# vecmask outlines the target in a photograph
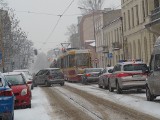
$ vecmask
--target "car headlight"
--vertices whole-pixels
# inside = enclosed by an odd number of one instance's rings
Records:
[[[21,96],[23,96],[27,94],[27,89],[23,89],[21,92]]]

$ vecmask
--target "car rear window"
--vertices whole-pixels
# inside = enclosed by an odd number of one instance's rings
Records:
[[[86,69],[86,71],[85,69],[86,73],[93,72],[101,72],[103,70],[101,69]]]
[[[50,73],[53,74],[57,73],[61,73],[63,72],[59,69],[53,69],[55,70],[51,70]]]
[[[25,84],[25,82],[22,76],[23,75],[7,75],[5,76],[7,80],[7,81],[11,83],[13,85],[20,85]]]
[[[145,64],[126,64],[128,65],[124,65],[124,71],[140,71],[138,70],[143,71],[147,71],[148,69],[147,65]]]

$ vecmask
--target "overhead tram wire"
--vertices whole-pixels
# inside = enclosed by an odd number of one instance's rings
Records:
[[[15,10],[15,12],[25,13],[30,14],[44,15],[55,16],[60,16],[58,14],[48,13],[39,12],[31,11],[19,11]],[[75,16],[82,15],[80,13],[78,14],[74,14],[62,15],[65,16]]]
[[[43,46],[44,47],[52,35],[56,28],[59,22],[62,17],[67,11],[73,3],[75,1],[73,0],[72,0],[68,7],[67,7],[61,15],[57,15],[59,16],[59,19],[58,19],[56,24],[51,32],[47,38],[44,42],[45,44],[41,46],[41,50]]]

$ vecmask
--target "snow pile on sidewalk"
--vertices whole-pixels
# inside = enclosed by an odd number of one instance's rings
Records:
[[[45,93],[40,89],[42,88],[37,87],[36,88],[35,87],[33,91],[32,89],[32,108],[30,109],[31,108],[23,109],[19,109],[15,110],[14,114],[15,114],[14,116],[15,120],[51,120],[51,119],[48,113],[50,113],[51,110],[50,105],[47,99]]]

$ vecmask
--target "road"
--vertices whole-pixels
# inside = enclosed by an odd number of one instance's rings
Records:
[[[145,91],[140,92],[134,91],[136,90],[126,91],[120,95],[115,92],[110,92],[107,90],[98,88],[98,85],[94,84],[87,85],[83,85],[79,83],[70,83],[66,82],[64,86],[54,85],[51,87],[40,86],[36,87],[32,91],[32,109],[19,109],[15,110],[15,120],[160,120],[160,97],[153,102],[146,101]]]
[[[44,90],[50,103],[51,109],[52,107],[52,112],[50,113],[51,117],[51,118],[63,120],[157,120],[159,119],[155,117],[145,113],[137,111],[136,110],[117,103],[113,101],[105,99],[102,97],[100,97],[96,94],[91,94],[93,91],[103,95],[105,91],[106,93],[104,94],[107,94],[106,90],[98,88],[98,86],[96,85],[87,85],[87,86],[77,83],[66,83],[65,86],[54,85],[51,87],[41,87],[42,90]],[[135,91],[131,91],[132,94],[125,93],[125,95],[119,97],[121,97],[121,98],[126,96],[129,97],[137,99],[141,101],[145,100],[145,92],[137,93]],[[114,98],[115,94],[115,93],[107,93],[111,94],[110,97]],[[55,117],[55,113],[56,115],[58,117]]]

